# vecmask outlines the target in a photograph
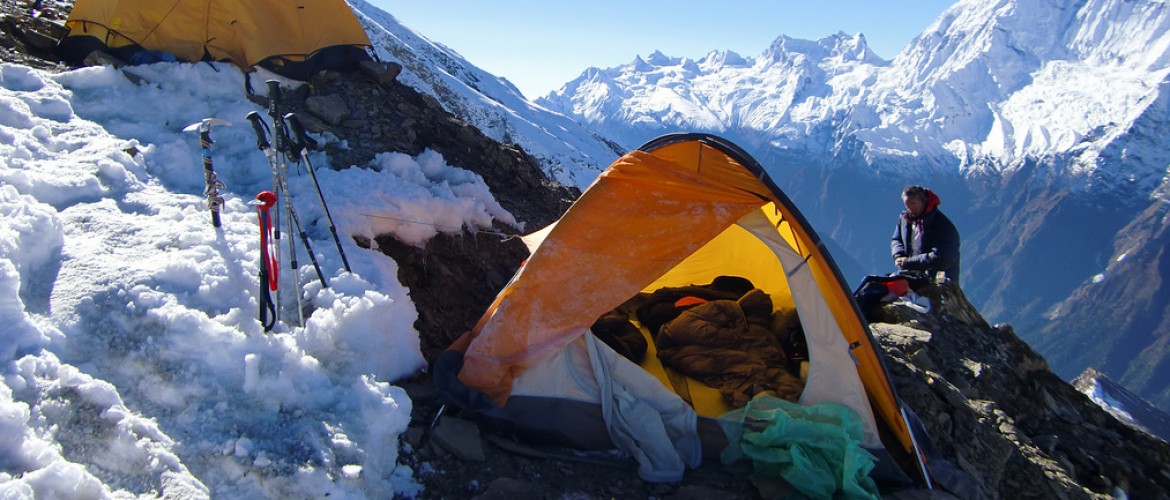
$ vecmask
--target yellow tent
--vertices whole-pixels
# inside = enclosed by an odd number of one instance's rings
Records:
[[[837,403],[853,409],[865,425],[865,447],[889,458],[887,450],[911,464],[910,476],[926,475],[915,440],[872,338],[836,266],[805,219],[755,160],[735,145],[713,135],[677,134],[661,137],[618,159],[589,187],[559,221],[527,238],[532,253],[472,331],[460,338],[435,363],[436,386],[452,402],[540,439],[595,449],[622,443],[611,420],[623,403],[610,404],[607,394],[628,393],[655,408],[677,449],[694,426],[707,455],[711,426],[703,423],[730,409],[712,389],[692,380],[683,404],[657,358],[649,334],[650,353],[639,366],[598,345],[587,332],[596,319],[640,292],[712,282],[718,276],[743,276],[772,297],[776,307],[796,310],[809,348],[809,366],[799,404]],[[694,450],[680,450],[685,463]]]
[[[77,0],[66,22],[69,33],[57,51],[67,60],[78,61],[94,49],[101,48],[127,59],[128,53],[144,49],[168,53],[181,60],[196,61],[207,59],[230,61],[245,70],[262,63],[273,66],[274,70],[291,69],[301,72],[300,65],[313,58],[314,69],[343,69],[334,66],[352,66],[365,55],[363,48],[370,45],[369,39],[345,0]]]

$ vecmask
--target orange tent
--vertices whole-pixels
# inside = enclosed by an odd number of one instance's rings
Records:
[[[673,134],[656,139],[614,161],[555,224],[525,238],[533,253],[471,331],[461,338],[435,362],[435,383],[454,402],[541,438],[585,447],[604,447],[619,442],[605,403],[607,391],[628,392],[658,410],[674,444],[685,442],[692,410],[697,434],[703,434],[704,422],[732,409],[714,390],[692,380],[683,399],[654,353],[654,342],[647,333],[651,351],[639,365],[607,352],[587,335],[596,319],[641,292],[706,283],[719,276],[742,276],[769,295],[777,307],[796,311],[809,347],[809,364],[800,405],[831,403],[851,408],[865,425],[864,446],[886,456],[919,457],[915,440],[868,328],[831,257],[805,219],[755,160],[736,146],[720,138],[701,134]],[[700,435],[704,452],[712,445]],[[584,432],[599,425],[606,431]]]

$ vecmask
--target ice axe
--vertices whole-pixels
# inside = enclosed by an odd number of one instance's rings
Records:
[[[184,133],[198,131],[202,157],[202,161],[206,185],[204,192],[207,198],[207,205],[212,217],[212,223],[214,227],[221,227],[220,212],[225,200],[219,193],[219,189],[226,188],[225,184],[218,180],[213,167],[211,149],[212,140],[210,135],[211,125],[229,125],[230,123],[224,120],[213,118],[205,118],[199,122],[191,124],[183,129]]]

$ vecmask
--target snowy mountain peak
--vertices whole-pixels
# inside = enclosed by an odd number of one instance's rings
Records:
[[[645,62],[653,66],[659,67],[666,66],[677,65],[681,59],[668,56],[657,50],[656,50],[646,58]]]
[[[634,60],[630,63],[629,67],[635,71],[644,72],[648,72],[652,71],[656,69],[656,67],[641,57],[641,55],[637,55]]]
[[[1165,441],[1170,441],[1170,416],[1154,407],[1143,399],[1129,391],[1099,371],[1090,367],[1072,382],[1075,387],[1097,404],[1125,424],[1157,437]]]
[[[858,83],[870,80],[876,70],[889,64],[870,50],[863,35],[839,33],[816,41],[798,39],[782,35],[757,57],[746,58],[732,51],[712,51],[699,60],[671,57],[657,51],[644,58],[640,56],[627,65],[601,70],[609,79],[601,80],[594,71],[587,71],[558,91],[536,101],[547,108],[577,117],[628,148],[634,148],[646,140],[669,130],[698,130],[724,134],[733,140],[744,137],[776,136],[802,139],[807,137],[806,119],[821,120],[835,112],[828,106],[839,98],[834,95],[841,89],[850,101],[856,101]]]
[[[822,58],[824,54],[823,48],[819,43],[807,40],[792,38],[786,35],[782,35],[775,39],[761,55],[761,60],[776,62],[786,62],[798,55],[802,55],[811,58]]]
[[[638,56],[628,65],[616,68],[610,72],[618,73],[625,71],[631,71],[643,73],[655,73],[664,70],[695,72],[702,71],[697,61],[687,57],[674,57],[668,56],[657,50],[645,58]],[[587,80],[592,79],[592,74],[588,70],[576,80]]]
[[[869,47],[863,34],[859,33],[851,36],[847,35],[843,32],[840,32],[836,35],[822,39],[822,43],[826,40],[833,40],[832,53],[837,55],[843,60],[862,62],[872,64],[881,64],[885,61],[872,51]]]
[[[750,65],[749,60],[733,51],[727,50],[725,51],[711,51],[704,57],[697,62],[702,71],[711,72],[726,67],[744,67]]]
[[[886,62],[870,50],[863,34],[849,35],[843,32],[837,33],[814,41],[792,38],[786,35],[780,35],[761,55],[761,60],[776,62],[786,62],[792,60],[798,56],[802,56],[806,59],[816,61],[827,59],[833,59],[879,65]]]

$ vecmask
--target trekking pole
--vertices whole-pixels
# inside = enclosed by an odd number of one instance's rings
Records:
[[[198,131],[202,158],[202,162],[206,185],[204,194],[207,198],[207,205],[210,212],[213,227],[221,227],[220,212],[225,200],[219,193],[219,189],[226,188],[225,184],[217,179],[212,162],[210,129],[212,125],[228,125],[229,123],[223,120],[211,118],[207,118],[183,128],[184,132]]]
[[[260,231],[260,264],[259,279],[260,283],[259,304],[259,319],[265,332],[271,331],[277,320],[277,309],[272,300],[271,291],[279,291],[279,267],[277,261],[272,257],[271,244],[268,237],[272,230],[272,226],[269,209],[276,204],[277,197],[272,191],[261,191],[252,203],[257,205],[257,209]]]
[[[304,229],[291,202],[290,197],[286,194],[285,199],[286,211],[288,212],[289,218],[292,224],[296,229],[309,257],[310,261],[324,288],[329,286],[312,249],[307,233]],[[295,255],[292,259],[292,268],[296,268]],[[287,183],[282,185],[287,190]],[[299,290],[300,284],[298,279],[297,285]],[[298,293],[298,300],[300,299]]]
[[[272,122],[273,143],[272,148],[275,153],[272,157],[278,159],[274,166],[279,189],[279,196],[283,198],[287,231],[291,236],[294,227],[292,203],[287,181],[287,167],[288,135],[282,119],[282,90],[278,80],[269,80],[265,82],[268,90],[268,113]],[[295,239],[290,236],[288,243],[291,267],[294,271],[292,278],[297,301],[300,324],[303,325],[303,307],[301,293],[301,285],[296,258],[296,246]],[[308,254],[313,257],[312,252]]]
[[[285,207],[289,220],[291,233],[291,226],[295,226],[318,276],[324,287],[328,287],[327,281],[312,250],[310,240],[299,219],[291,202],[291,197],[288,189],[286,176],[280,175],[278,179],[279,187],[285,194],[284,199]],[[259,147],[269,159],[273,163],[277,162],[275,152],[267,141],[263,119],[254,111],[247,115],[249,120],[253,122],[253,127],[257,134]],[[292,269],[297,269],[296,256],[294,252],[290,257]],[[298,278],[297,283],[297,291],[301,290]]]
[[[274,149],[281,155],[288,155],[291,151],[291,141],[281,113],[282,93],[278,80],[267,80],[269,100],[269,106],[268,110],[273,122]],[[327,281],[317,262],[316,257],[311,248],[308,237],[296,213],[288,183],[288,171],[287,162],[282,159],[279,168],[280,172],[278,176],[280,183],[280,188],[284,195],[286,210],[289,219],[289,232],[296,228],[319,278],[325,288],[329,287]],[[295,256],[295,250],[292,245],[293,241],[290,237],[290,252]],[[300,287],[298,276],[297,288],[299,291]]]
[[[324,197],[314,169],[310,161],[308,148],[315,143],[306,133],[295,113],[287,113],[285,118],[292,133],[291,138],[292,149],[299,152],[299,156],[303,159],[312,179],[314,186],[328,223],[333,238],[338,249],[345,271],[351,272],[345,253],[332,217]]]
[[[278,162],[276,153],[271,147],[267,137],[267,125],[257,111],[251,111],[245,117],[251,122],[257,138],[257,146],[269,161],[273,176],[273,187],[274,205],[280,197],[281,189]],[[276,209],[275,224],[272,224],[275,255],[273,261],[275,268],[279,268],[280,260],[280,210]],[[279,281],[277,281],[275,307],[276,311],[283,311]],[[295,253],[293,257],[295,270]]]

